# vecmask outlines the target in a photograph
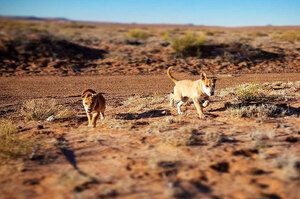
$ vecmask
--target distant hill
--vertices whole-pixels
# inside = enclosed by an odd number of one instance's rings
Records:
[[[0,16],[0,19],[15,20],[25,20],[42,21],[69,21],[69,19],[62,17],[49,18],[45,18],[33,16]]]

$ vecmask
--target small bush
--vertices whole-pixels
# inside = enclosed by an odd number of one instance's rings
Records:
[[[129,29],[128,36],[128,37],[133,39],[140,40],[144,40],[148,38],[149,36],[149,35],[146,31],[139,29],[131,29],[130,31]]]
[[[26,101],[23,105],[21,112],[27,122],[32,120],[37,121],[43,121],[50,117],[50,116],[54,115],[56,119],[65,119],[71,117],[75,115],[75,112],[61,105],[58,105],[57,101],[54,99],[40,99],[36,100],[32,100]]]
[[[191,32],[187,32],[184,37],[180,37],[174,38],[172,45],[172,47],[176,55],[179,56],[183,57],[188,56],[201,56],[201,48],[205,42],[206,41],[206,37],[203,35],[196,35]]]
[[[259,98],[263,96],[263,91],[264,91],[262,87],[258,84],[252,83],[248,84],[245,84],[238,86],[234,94],[235,94],[236,98],[241,101],[244,102],[254,101],[259,99]]]
[[[287,31],[280,35],[276,35],[272,38],[278,39],[292,41],[300,41],[300,31]]]
[[[240,118],[244,117],[253,118],[262,118],[264,119],[270,117],[276,117],[285,116],[287,113],[287,111],[282,108],[272,104],[260,104],[262,105],[258,105],[240,106],[238,105],[230,107],[226,110],[227,115],[228,115],[231,117]]]
[[[268,34],[261,32],[253,32],[252,35],[254,37],[263,37],[268,36]]]
[[[204,137],[205,141],[210,142],[212,142],[216,144],[220,143],[222,140],[222,135],[220,133],[216,132],[206,132]]]
[[[32,138],[21,139],[17,137],[16,132],[17,134],[17,129],[16,127],[11,120],[2,120],[0,123],[0,159],[16,158],[21,157],[28,155],[31,151],[34,141]]]
[[[245,116],[245,113],[243,108],[241,107],[231,107],[227,109],[226,112],[227,115],[234,118],[241,118]]]
[[[170,37],[170,33],[167,31],[166,30],[163,34],[163,39],[164,41],[168,41]]]
[[[0,129],[1,135],[8,135],[13,134],[17,132],[17,129],[15,125],[12,124],[14,123],[10,120],[2,120],[0,124]]]
[[[64,27],[69,28],[74,28],[79,29],[90,28],[93,29],[91,28],[96,28],[96,26],[88,24],[74,23],[72,23],[67,25]]]

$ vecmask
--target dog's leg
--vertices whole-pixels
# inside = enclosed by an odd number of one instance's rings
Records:
[[[92,114],[88,113],[86,113],[88,118],[88,126],[92,126]]]
[[[178,102],[177,107],[178,114],[183,114],[183,112],[181,110],[181,105],[184,104],[184,100],[183,102],[182,100]]]
[[[174,105],[174,94],[172,92],[170,95],[170,107],[173,107]]]
[[[209,100],[205,100],[202,104],[202,107],[205,108],[206,107],[210,104]]]
[[[203,113],[202,105],[201,107],[197,98],[193,98],[193,101],[198,113],[199,117],[202,119],[206,118],[205,117],[205,115]]]
[[[100,119],[103,120],[105,116],[104,113],[105,112],[100,112]]]
[[[96,127],[96,122],[99,117],[99,113],[98,112],[93,114],[92,123],[93,127]]]

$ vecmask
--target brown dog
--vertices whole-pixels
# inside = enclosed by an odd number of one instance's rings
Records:
[[[101,120],[105,119],[104,118],[104,114],[106,103],[105,99],[102,94],[98,93],[98,95],[94,90],[90,89],[86,89],[82,92],[81,97],[83,102],[84,108],[86,112],[88,119],[88,126],[90,126],[95,127],[97,119],[101,116]]]
[[[197,110],[198,114],[201,119],[205,118],[205,115],[203,113],[203,108],[208,106],[209,104],[209,97],[214,95],[214,92],[216,79],[209,79],[205,73],[201,73],[201,78],[198,80],[193,81],[191,80],[180,80],[180,81],[176,79],[170,74],[170,69],[173,67],[169,67],[167,71],[167,74],[170,79],[175,83],[174,90],[174,94],[170,94],[170,105],[173,106],[174,104],[174,99],[177,103],[177,108],[178,114],[184,114],[181,110],[181,105],[183,104],[190,98],[192,99]],[[199,101],[200,100],[204,100],[204,101],[200,106]]]

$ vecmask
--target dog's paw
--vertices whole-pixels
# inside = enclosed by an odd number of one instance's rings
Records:
[[[207,117],[204,115],[199,115],[200,120],[201,119],[205,119]]]

